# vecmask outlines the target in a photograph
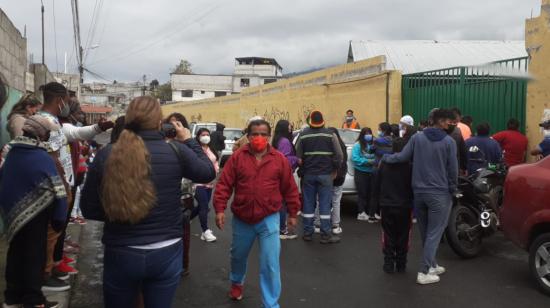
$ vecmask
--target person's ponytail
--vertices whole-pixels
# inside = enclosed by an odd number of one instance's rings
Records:
[[[127,129],[123,130],[113,147],[105,165],[101,189],[102,193],[102,204],[108,221],[134,224],[139,222],[147,216],[156,203],[156,192],[151,177],[150,155],[143,140],[134,130],[130,130],[133,124],[144,130],[158,128],[162,116],[158,102],[150,97],[141,97],[133,100],[128,109],[126,117]]]

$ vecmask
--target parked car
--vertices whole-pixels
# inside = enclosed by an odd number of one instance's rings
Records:
[[[190,124],[190,128],[191,134],[193,137],[195,136],[197,131],[201,128],[206,128],[211,132],[217,131],[216,130],[216,124],[218,123],[212,122],[194,123],[194,122]]]
[[[223,167],[232,154],[233,152],[233,146],[237,140],[238,140],[243,136],[243,132],[242,129],[236,128],[225,128],[223,133],[226,138],[224,142],[225,142],[225,146],[224,150],[222,150],[220,157],[220,168],[224,168]]]
[[[343,195],[356,195],[357,193],[354,180],[354,168],[353,163],[351,159],[351,155],[352,149],[360,134],[360,130],[352,129],[338,129],[339,134],[347,148],[348,163],[348,172],[345,178],[345,181],[343,185]],[[295,145],[300,135],[300,131],[295,131],[294,134],[294,143]],[[296,172],[294,175],[297,183],[299,183],[299,178]]]
[[[550,296],[550,156],[538,162],[531,164],[525,164],[513,167],[509,171],[505,181],[504,190],[504,200],[500,216],[502,228],[506,236],[518,245],[529,252],[529,265],[531,274],[542,292]]]

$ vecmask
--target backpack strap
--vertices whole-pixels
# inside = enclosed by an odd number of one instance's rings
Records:
[[[180,169],[182,170],[183,173],[184,166],[183,162],[184,160],[181,152],[177,145],[172,141],[168,142],[168,143],[171,148],[172,148],[176,155],[178,159],[180,165]]]

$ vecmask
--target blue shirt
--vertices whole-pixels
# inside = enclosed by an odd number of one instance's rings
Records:
[[[550,137],[545,137],[542,142],[538,145],[539,149],[542,153],[542,156],[545,157],[549,155],[550,155]]]

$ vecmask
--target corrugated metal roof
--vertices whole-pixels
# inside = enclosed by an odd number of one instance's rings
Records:
[[[386,69],[400,70],[404,74],[408,74],[459,66],[478,65],[495,61],[528,56],[524,41],[443,41],[421,40],[389,41],[374,41],[370,40],[360,41],[350,41],[348,62],[362,60],[382,55],[386,56]]]

